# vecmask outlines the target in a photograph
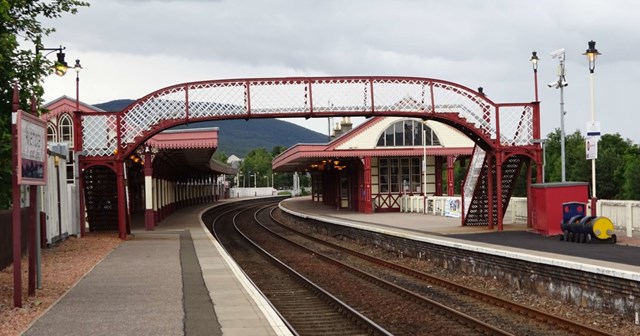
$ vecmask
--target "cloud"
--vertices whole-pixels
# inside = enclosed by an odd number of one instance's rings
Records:
[[[570,83],[565,92],[568,132],[583,128],[589,117],[588,69],[583,54],[589,40],[594,39],[603,55],[598,60],[596,75],[596,112],[605,132],[620,132],[623,136],[638,140],[634,125],[640,122],[626,102],[633,94],[640,63],[636,56],[640,50],[630,39],[640,33],[640,24],[634,15],[640,10],[640,3],[630,0],[607,2],[594,0],[580,1],[472,1],[411,1],[337,1],[148,1],[115,0],[95,2],[74,16],[66,16],[51,23],[59,30],[46,43],[66,45],[69,58],[81,58],[86,69],[82,74],[82,94],[88,102],[95,103],[113,99],[138,97],[167,85],[194,80],[231,78],[333,75],[395,75],[440,78],[474,88],[482,85],[493,100],[507,102],[533,100],[533,76],[529,59],[532,50],[536,50],[541,58],[539,74],[543,134],[559,126],[559,92],[546,88],[545,83],[555,80],[557,63],[548,53],[563,47],[567,52],[567,79]],[[47,98],[55,98],[52,92],[72,92],[73,82],[58,90],[52,79],[47,79]],[[630,118],[633,122],[619,123]]]

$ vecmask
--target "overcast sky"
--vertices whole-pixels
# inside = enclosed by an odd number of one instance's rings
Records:
[[[596,120],[601,121],[602,133],[618,133],[639,143],[640,116],[634,96],[639,94],[640,62],[640,19],[640,1],[632,0],[512,1],[442,0],[400,1],[324,1],[316,0],[280,1],[92,0],[90,8],[81,8],[77,15],[66,15],[49,23],[58,30],[44,42],[46,47],[65,45],[69,65],[78,57],[84,68],[80,75],[80,100],[92,104],[119,99],[136,99],[163,87],[188,81],[251,77],[385,75],[428,77],[452,81],[474,89],[481,85],[489,97],[496,102],[528,102],[534,100],[533,72],[529,59],[534,49],[540,57],[539,76],[543,136],[560,126],[560,91],[547,87],[547,83],[556,81],[558,61],[550,56],[551,51],[566,48],[566,78],[569,86],[565,88],[566,132],[585,131],[585,123],[591,119],[588,68],[584,54],[589,40],[595,40],[602,55],[597,59],[595,74],[595,96]],[[71,73],[64,77],[49,76],[45,82],[45,100],[49,101],[62,95],[75,96],[75,75]],[[326,134],[327,119],[297,120],[289,120]]]

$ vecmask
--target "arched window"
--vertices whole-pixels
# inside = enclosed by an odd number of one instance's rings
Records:
[[[73,125],[71,119],[67,114],[64,114],[60,117],[59,122],[59,132],[60,136],[59,141],[62,142],[69,142],[71,145],[73,142]]]
[[[56,129],[54,125],[50,123],[48,123],[47,128],[47,136],[48,142],[57,142],[57,136]]]
[[[422,146],[422,130],[425,129],[426,133],[426,146],[437,146],[441,144],[436,134],[430,128],[419,121],[406,119],[398,121],[388,126],[386,130],[381,134],[377,143],[377,147],[392,147],[415,146]]]

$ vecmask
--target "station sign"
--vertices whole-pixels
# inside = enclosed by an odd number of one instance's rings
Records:
[[[17,142],[18,160],[17,179],[19,185],[45,185],[47,174],[46,169],[47,131],[46,122],[31,114],[20,110],[14,114],[15,116],[14,121],[17,127]]]
[[[589,137],[598,137],[598,139],[601,135],[601,126],[599,121],[588,121],[586,125],[586,131],[587,129],[586,136]]]

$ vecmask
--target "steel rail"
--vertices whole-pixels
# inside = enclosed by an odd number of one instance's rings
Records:
[[[368,273],[357,269],[330,257],[320,252],[308,248],[296,242],[292,241],[268,228],[255,217],[256,221],[266,230],[275,236],[283,240],[304,250],[312,253],[328,262],[333,264],[359,277],[384,289],[423,305],[434,311],[443,315],[452,320],[458,321],[461,324],[487,335],[515,335],[511,333],[500,329],[466,314],[446,306],[436,301],[410,291],[392,283]]]
[[[535,319],[561,328],[567,331],[574,332],[578,335],[589,336],[614,336],[614,334],[574,322],[564,318],[546,313],[540,310],[522,305],[493,295],[467,286],[455,283],[439,277],[414,270],[368,255],[333,244],[291,228],[283,224],[273,216],[273,211],[277,208],[272,208],[270,215],[272,220],[284,228],[315,242],[325,245],[351,255],[416,278],[425,281],[429,282],[456,292],[470,296],[480,300]]]

